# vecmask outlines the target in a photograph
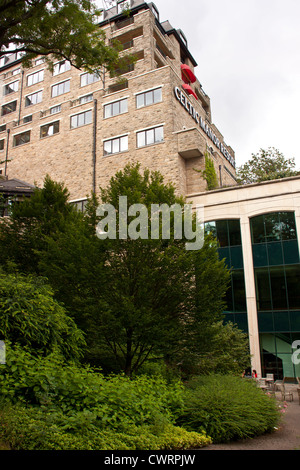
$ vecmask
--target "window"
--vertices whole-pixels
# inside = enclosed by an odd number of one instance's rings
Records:
[[[143,131],[137,132],[137,146],[138,148],[158,143],[163,141],[164,139],[163,130],[163,126],[160,126],[155,128],[149,129]]]
[[[104,142],[104,156],[118,153],[127,151],[128,149],[128,135],[124,136],[123,136],[108,140]]]
[[[20,134],[14,136],[13,139],[13,147],[19,146],[27,143],[30,142],[30,131],[27,131]]]
[[[65,80],[67,81],[64,81],[52,86],[52,92],[51,96],[54,97],[61,95],[70,91],[70,80]]]
[[[61,112],[61,105],[56,105],[58,106],[51,107],[50,110],[50,114],[55,114]]]
[[[92,121],[92,110],[90,110],[71,116],[71,128],[75,128],[83,126],[91,123]]]
[[[16,68],[18,69],[14,69],[12,72],[13,77],[14,76],[20,73],[21,71],[21,69],[20,68]]]
[[[119,14],[123,12],[125,10],[129,8],[130,8],[130,1],[128,0],[122,0],[117,2],[117,13]]]
[[[17,101],[13,101],[13,102],[8,103],[2,106],[1,111],[1,116],[6,115],[15,111],[16,111],[17,103]]]
[[[23,122],[24,124],[32,121],[32,115],[27,115],[29,116],[25,116],[23,119]]]
[[[38,66],[44,63],[45,62],[45,58],[43,57],[41,58],[39,58],[35,60],[35,66]]]
[[[0,151],[4,150],[4,145],[5,139],[1,139],[0,142]]]
[[[86,95],[82,97],[81,96],[79,100],[80,104],[82,104],[87,103],[92,101],[93,99],[93,95],[92,93],[87,95]]]
[[[110,103],[104,106],[104,118],[107,118],[115,116],[124,113],[128,111],[128,98]]]
[[[4,132],[6,129],[6,124],[2,125],[0,125],[0,132]]]
[[[40,91],[26,96],[25,101],[25,107],[26,107],[40,103],[42,100],[42,91]]]
[[[58,133],[59,131],[59,121],[55,121],[57,122],[54,122],[41,126],[40,131],[40,138],[51,136]]]
[[[71,65],[69,61],[65,60],[59,62],[54,65],[53,74],[53,76],[63,73],[71,69]]]
[[[95,73],[93,74],[87,73],[85,73],[81,75],[80,80],[80,84],[81,86],[85,86],[91,84],[100,80],[100,78],[99,74]]]
[[[157,88],[143,93],[138,94],[136,97],[136,104],[137,108],[139,108],[151,105],[162,101],[162,90],[161,88]]]
[[[31,86],[44,80],[44,70],[40,70],[40,71],[33,73],[27,76],[27,86]]]
[[[3,91],[4,96],[12,93],[18,91],[19,83],[18,79],[17,81],[12,82],[4,86],[4,93]]]

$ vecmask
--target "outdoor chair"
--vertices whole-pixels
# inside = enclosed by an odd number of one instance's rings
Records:
[[[289,399],[291,401],[293,401],[293,393],[291,392],[286,391],[285,385],[284,384],[280,384],[279,387],[281,394],[281,398],[283,401],[287,401]]]

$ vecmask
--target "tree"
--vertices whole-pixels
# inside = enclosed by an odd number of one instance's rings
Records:
[[[59,233],[63,232],[72,219],[80,220],[81,215],[69,202],[69,193],[62,183],[53,182],[50,177],[46,176],[44,180],[44,184],[43,188],[35,188],[34,192],[31,197],[12,205],[9,219],[0,219],[0,264],[4,265],[11,261],[17,265],[19,270],[25,273],[34,273],[39,274],[38,261],[39,257],[38,252],[44,249],[45,245],[45,237],[50,236],[55,237]]]
[[[100,70],[103,65],[110,71],[115,70],[116,64],[123,63],[118,54],[122,48],[118,42],[113,42],[106,46],[105,34],[99,27],[97,22],[100,12],[96,7],[93,0],[3,0],[0,5],[0,58],[13,53],[23,53],[22,60],[24,65],[29,66],[34,58],[40,55],[45,56],[49,64],[53,65],[53,60],[67,59],[74,66],[79,69],[85,69],[92,72]]]
[[[256,154],[252,154],[252,158],[242,166],[237,169],[237,179],[240,184],[257,183],[264,181],[284,178],[286,177],[297,176],[300,172],[294,170],[295,166],[294,158],[286,159],[283,154],[273,147],[270,147],[266,150],[262,149]]]
[[[50,241],[40,263],[43,272],[54,287],[58,297],[66,306],[73,302],[70,310],[75,316],[77,324],[86,332],[88,344],[93,352],[100,355],[100,361],[114,363],[129,376],[135,373],[147,360],[163,359],[173,364],[176,360],[178,351],[203,348],[208,352],[212,333],[211,324],[221,320],[224,306],[222,299],[226,291],[229,277],[223,261],[219,261],[216,246],[211,241],[206,243],[200,253],[186,250],[185,239],[175,239],[171,220],[171,236],[167,240],[160,235],[158,239],[122,238],[99,240],[95,232],[73,229]],[[140,166],[128,165],[111,179],[107,188],[101,190],[101,202],[119,208],[119,196],[127,197],[127,209],[134,204],[141,204],[149,210],[152,204],[183,204],[183,199],[176,197],[174,187],[164,184],[162,175],[158,172],[140,171]],[[93,200],[86,222],[89,228],[100,220],[95,214],[97,203]],[[128,217],[128,227],[135,219]],[[196,274],[200,283],[194,283]]]
[[[74,359],[78,360],[82,354],[82,350],[85,344],[83,334],[77,327],[74,321],[66,314],[65,310],[53,297],[53,291],[44,279],[31,276],[26,276],[19,274],[10,274],[0,271],[0,338],[5,341],[9,341],[13,345],[19,345],[28,348],[33,355],[40,354],[48,354],[57,350],[67,359]]]

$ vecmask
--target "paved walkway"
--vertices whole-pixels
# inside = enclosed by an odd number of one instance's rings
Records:
[[[287,401],[287,406],[286,411],[283,415],[277,430],[272,433],[254,438],[226,444],[214,444],[204,448],[202,450],[252,450],[300,450],[300,407],[297,389],[297,387],[292,385],[287,386],[288,391],[292,391],[294,400],[292,401]],[[276,391],[276,397],[281,404],[280,393]]]

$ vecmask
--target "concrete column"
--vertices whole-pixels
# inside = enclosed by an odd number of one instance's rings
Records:
[[[251,360],[251,367],[257,371],[258,377],[261,377],[262,370],[261,369],[261,362],[260,351],[259,336],[257,312],[256,293],[255,287],[254,272],[252,250],[251,236],[249,219],[247,216],[243,215],[240,220],[241,226],[241,232],[243,256],[246,297],[247,312],[250,348]]]

